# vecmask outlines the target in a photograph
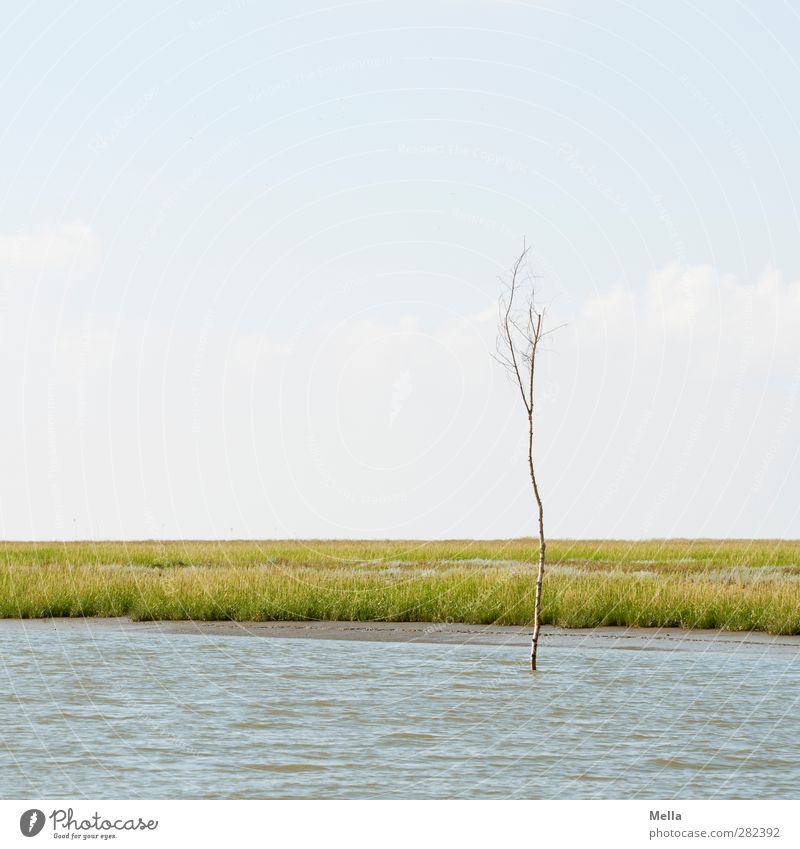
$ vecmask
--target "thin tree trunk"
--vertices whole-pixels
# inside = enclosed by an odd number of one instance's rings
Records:
[[[536,663],[538,642],[541,625],[541,601],[542,587],[545,568],[545,552],[546,546],[545,542],[543,518],[543,506],[538,489],[533,462],[533,424],[532,413],[529,414],[528,460],[531,480],[538,511],[539,551],[538,571],[535,590],[534,622],[531,643],[530,665],[531,671],[536,671]]]
[[[541,625],[541,601],[545,564],[544,510],[536,479],[533,455],[534,378],[537,348],[544,335],[542,331],[544,311],[536,311],[532,285],[526,304],[514,314],[514,299],[517,292],[517,282],[518,274],[528,252],[528,248],[523,241],[523,251],[514,264],[512,270],[508,296],[500,299],[500,320],[497,347],[498,359],[515,378],[528,418],[528,462],[531,481],[538,512],[539,557],[535,593],[534,619],[531,643],[530,664],[531,672],[537,669],[537,651]]]

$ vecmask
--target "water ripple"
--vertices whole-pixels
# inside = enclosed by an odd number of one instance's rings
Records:
[[[795,798],[800,781],[800,759],[793,757],[800,678],[794,652],[755,649],[722,651],[610,651],[588,637],[571,646],[545,645],[541,655],[542,674],[525,673],[525,651],[516,646],[388,643],[167,633],[80,622],[5,622],[0,632],[0,721],[6,733],[0,747],[0,793],[5,798],[345,798],[349,797],[558,798]]]

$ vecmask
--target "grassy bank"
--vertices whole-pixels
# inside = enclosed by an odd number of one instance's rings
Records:
[[[447,621],[472,623],[531,624],[533,540],[512,541],[384,542],[230,542],[75,543],[59,544],[3,543],[0,573],[0,617],[93,616],[130,616],[135,619],[334,620]],[[550,565],[544,592],[543,622],[571,628],[607,625],[718,628],[800,634],[800,542],[770,541],[553,541],[548,548]]]

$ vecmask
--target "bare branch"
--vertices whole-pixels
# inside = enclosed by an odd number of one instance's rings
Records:
[[[515,379],[527,414],[528,424],[528,467],[538,514],[539,546],[538,570],[535,589],[534,624],[531,640],[530,669],[535,672],[538,642],[541,624],[541,600],[545,563],[544,511],[536,476],[533,456],[535,368],[539,342],[553,330],[544,330],[546,309],[537,310],[535,303],[535,293],[536,275],[525,272],[525,262],[529,252],[527,244],[523,241],[523,249],[512,266],[510,279],[506,296],[501,296],[499,303],[500,311],[495,359],[504,366]],[[526,285],[523,293],[523,278]]]
[[[523,241],[523,250],[513,265],[507,301],[501,298],[501,310],[506,306],[501,318],[500,334],[506,346],[511,364],[525,408],[530,416],[531,410],[525,394],[525,383],[519,367],[517,347],[512,331],[512,327],[520,332],[512,315],[514,300],[517,290],[519,272],[527,256],[529,249]]]

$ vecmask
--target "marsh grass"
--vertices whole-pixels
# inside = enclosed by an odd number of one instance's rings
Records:
[[[262,620],[363,620],[531,624],[536,543],[532,540],[503,541],[397,542],[267,542],[3,543],[4,567],[0,567],[0,617],[129,616],[135,619]],[[800,543],[779,541],[668,541],[636,542],[551,541],[549,548],[550,566],[544,589],[542,622],[566,627],[627,626],[756,630],[779,634],[800,634]]]

